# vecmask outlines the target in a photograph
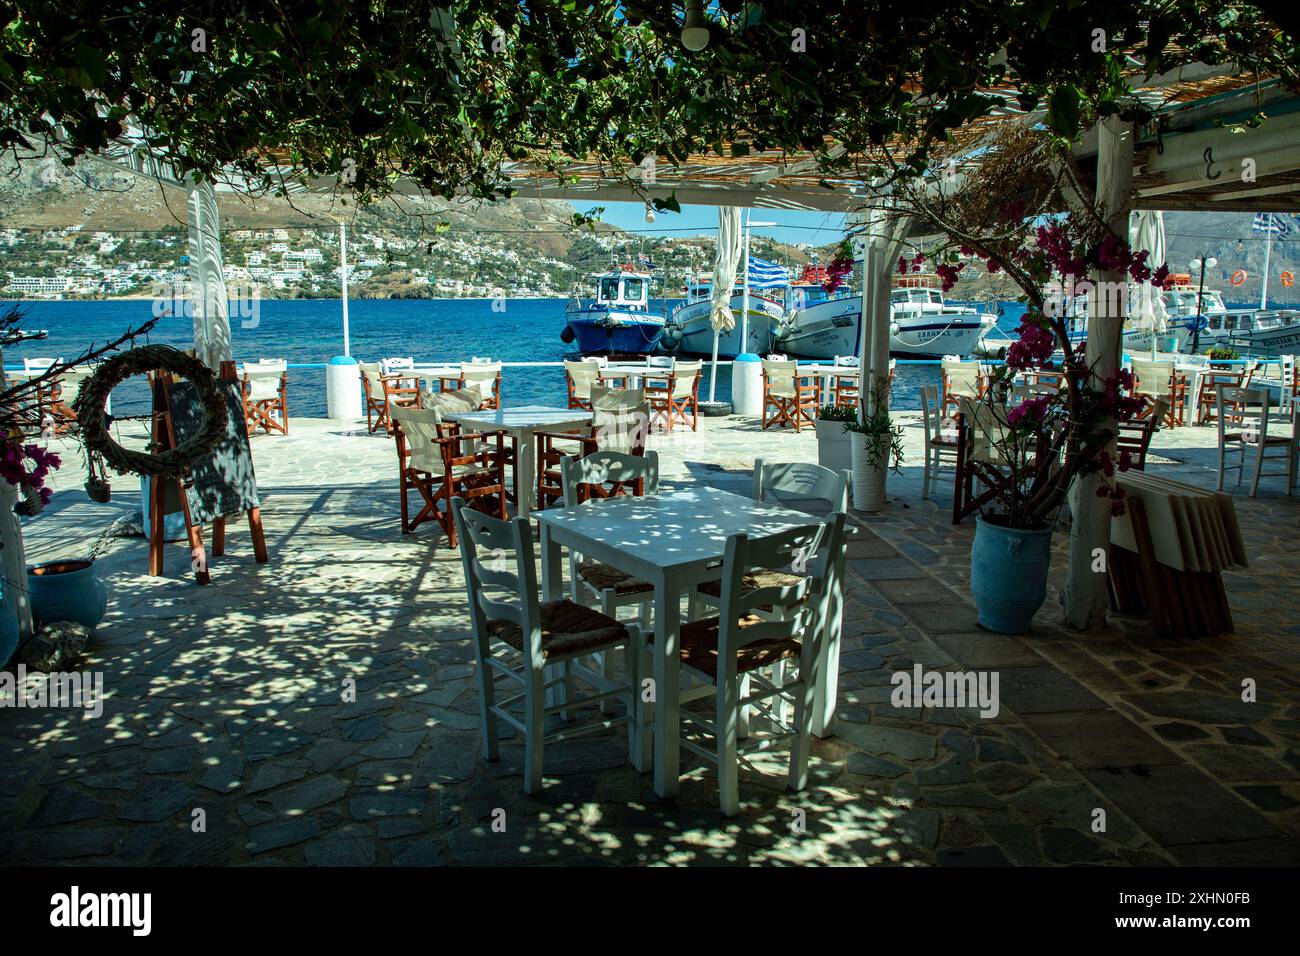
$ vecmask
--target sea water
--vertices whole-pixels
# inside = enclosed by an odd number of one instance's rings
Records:
[[[476,299],[398,300],[358,299],[349,301],[350,353],[360,360],[373,361],[389,357],[414,357],[417,362],[466,361],[475,356],[506,362],[557,362],[580,357],[559,338],[566,323],[564,299]],[[337,299],[288,299],[257,301],[254,317],[242,317],[232,309],[232,349],[236,360],[285,359],[293,366],[320,366],[342,352],[342,302]],[[118,301],[24,301],[17,304],[23,313],[22,328],[47,330],[47,339],[20,343],[3,350],[7,367],[21,367],[23,357],[73,359],[94,345],[101,345],[154,317],[153,299]],[[561,367],[504,368],[503,399],[506,404],[564,405],[567,393]],[[293,417],[325,416],[324,367],[290,367],[287,404]],[[919,409],[919,387],[940,382],[937,365],[898,365],[892,406],[901,409]],[[162,343],[186,349],[194,344],[191,319],[167,314],[139,344]],[[147,391],[142,380],[131,380],[113,393],[116,414],[138,414],[147,410]],[[1007,332],[1017,326],[1024,306],[1002,302],[999,327]],[[728,402],[731,393],[730,366],[718,367],[715,397]],[[709,374],[707,366],[700,390],[701,398],[708,398]]]

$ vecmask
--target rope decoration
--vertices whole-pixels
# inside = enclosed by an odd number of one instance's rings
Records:
[[[119,354],[102,363],[82,386],[72,406],[77,415],[83,441],[88,453],[101,455],[106,463],[117,471],[178,480],[225,437],[229,418],[227,402],[214,373],[200,360],[167,345],[145,345]],[[192,382],[204,409],[205,426],[202,432],[171,449],[152,454],[123,447],[110,435],[106,404],[112,389],[129,377],[161,369]]]

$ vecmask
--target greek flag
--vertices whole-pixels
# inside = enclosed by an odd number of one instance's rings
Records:
[[[785,288],[789,283],[789,275],[785,268],[776,263],[751,257],[748,261],[748,268],[749,284],[751,289],[766,289]]]
[[[1257,213],[1254,218],[1252,226],[1254,231],[1269,233],[1280,239],[1287,238],[1292,229],[1300,225],[1300,218],[1295,214]]]

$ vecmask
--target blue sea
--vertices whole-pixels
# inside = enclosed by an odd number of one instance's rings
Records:
[[[349,301],[350,352],[363,361],[406,355],[423,362],[467,360],[476,355],[508,362],[557,362],[578,357],[559,337],[566,323],[564,299],[509,299],[495,311],[489,299],[395,300],[362,299]],[[232,343],[235,360],[287,359],[290,364],[288,401],[291,415],[313,417],[325,415],[324,370],[320,366],[342,352],[342,304],[339,299],[261,300],[256,323],[231,311]],[[101,344],[153,318],[153,300],[123,301],[25,301],[18,304],[24,315],[22,328],[47,330],[48,338],[7,347],[3,356],[6,367],[21,367],[23,357],[74,358],[95,344]],[[502,398],[509,404],[564,404],[566,392],[562,370],[556,367],[504,369]],[[919,387],[939,382],[937,365],[898,365],[893,406],[902,409],[919,408]],[[186,348],[194,344],[191,319],[169,315],[162,318],[146,340]],[[141,382],[129,382],[114,392],[114,412],[128,415],[146,410],[146,390]],[[1024,306],[1003,302],[999,326],[1015,329]],[[717,398],[730,399],[730,367],[718,368]],[[707,376],[700,393],[707,395]]]

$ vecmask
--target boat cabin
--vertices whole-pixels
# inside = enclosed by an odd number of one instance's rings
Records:
[[[824,285],[828,280],[828,273],[825,267],[816,265],[804,266],[801,277],[789,286],[790,303],[789,308],[793,310],[802,310],[829,300],[843,298],[852,294],[847,285],[842,285],[833,292],[827,292]]]
[[[596,282],[596,304],[629,311],[648,311],[650,274],[633,270],[629,267],[622,267],[608,272],[594,275]]]

